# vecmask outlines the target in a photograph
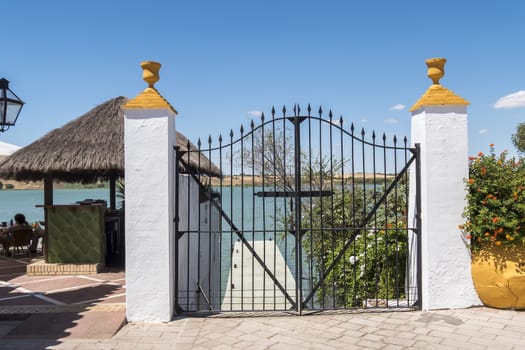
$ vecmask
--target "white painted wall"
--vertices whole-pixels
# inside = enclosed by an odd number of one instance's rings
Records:
[[[125,164],[126,204],[125,217],[126,231],[126,314],[128,321],[155,322],[170,321],[173,315],[174,285],[174,225],[173,221],[174,205],[174,165],[173,146],[175,142],[175,116],[172,111],[163,109],[126,109],[125,114]]]
[[[458,225],[463,222],[462,213],[466,203],[466,191],[464,181],[468,176],[468,136],[467,115],[466,106],[445,106],[441,107],[424,107],[413,112],[411,144],[421,143],[421,192],[422,206],[421,210],[422,228],[422,307],[426,310],[446,308],[462,308],[481,304],[473,287],[470,270],[470,252],[462,238]],[[415,202],[415,181],[411,181],[410,214],[413,215],[413,206]]]
[[[179,240],[178,258],[179,262],[177,279],[178,279],[178,291],[177,295],[179,304],[185,311],[193,311],[206,309],[210,305],[213,310],[218,310],[221,302],[220,287],[220,243],[222,234],[220,224],[221,219],[217,209],[208,202],[199,203],[199,186],[190,176],[180,174],[179,179],[179,231],[185,233]]]

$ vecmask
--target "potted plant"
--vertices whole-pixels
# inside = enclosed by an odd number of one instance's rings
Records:
[[[474,157],[469,157],[469,177],[466,181],[468,202],[463,215],[466,220],[460,227],[471,243],[472,261],[471,265],[473,282],[479,297],[485,305],[500,308],[525,309],[525,161],[521,159],[509,158],[506,151],[496,156],[493,143],[488,154],[479,153]]]

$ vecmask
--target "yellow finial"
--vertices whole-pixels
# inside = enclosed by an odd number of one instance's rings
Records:
[[[439,85],[439,81],[444,75],[444,66],[446,62],[446,58],[431,58],[426,60],[426,64],[428,68],[427,75],[433,82],[433,84],[435,84]]]
[[[446,88],[439,83],[439,81],[444,75],[444,66],[446,62],[446,58],[430,58],[425,61],[428,68],[427,76],[432,79],[433,83],[416,103],[411,107],[410,111],[413,112],[424,106],[466,106],[470,104],[468,101],[457,95],[452,91]]]
[[[150,88],[154,88],[154,84],[159,80],[159,72],[161,65],[160,63],[152,61],[143,61],[145,62],[141,62],[141,66],[143,69],[143,80],[147,82],[149,87]]]
[[[155,89],[154,85],[159,79],[159,72],[161,65],[160,63],[152,61],[145,61],[140,63],[143,70],[143,79],[148,83],[148,87],[136,97],[127,101],[122,108],[127,109],[168,109],[177,114],[177,112],[169,103],[165,98],[161,96],[159,92]]]

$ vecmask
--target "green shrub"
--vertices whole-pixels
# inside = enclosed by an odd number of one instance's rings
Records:
[[[481,243],[492,243],[496,245],[521,243],[525,243],[525,163],[522,159],[508,158],[506,150],[496,156],[493,143],[491,144],[489,154],[478,153],[477,157],[469,157],[469,177],[466,181],[468,203],[463,214],[466,220],[460,227],[471,241],[474,248]]]
[[[379,193],[374,193],[373,189],[361,190],[356,189],[353,197],[350,192],[344,195],[340,192],[334,194],[334,198],[315,199],[311,212],[308,206],[304,206],[302,225],[306,231],[303,237],[303,251],[313,263],[314,269],[313,279],[314,285],[320,281],[319,274],[332,264],[349,240],[353,240],[341,259],[324,279],[323,287],[318,290],[317,303],[334,303],[336,307],[362,307],[367,300],[405,298],[405,279],[408,250],[407,244],[408,238],[406,220],[406,196],[390,194],[386,203],[380,206],[371,222],[363,228],[364,212],[369,213]],[[406,184],[401,184],[398,189],[398,193],[405,193]],[[366,208],[363,208],[363,197],[368,199]]]

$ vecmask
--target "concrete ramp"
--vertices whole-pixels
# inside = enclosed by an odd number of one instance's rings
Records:
[[[238,241],[233,245],[232,260],[232,267],[229,272],[228,279],[222,303],[222,311],[232,311],[287,310],[292,306],[262,266],[255,258],[248,248]],[[274,240],[250,242],[258,256],[264,261],[266,266],[274,275],[294,301],[296,298],[296,286],[295,279],[290,269],[290,260],[287,265],[284,257]]]

